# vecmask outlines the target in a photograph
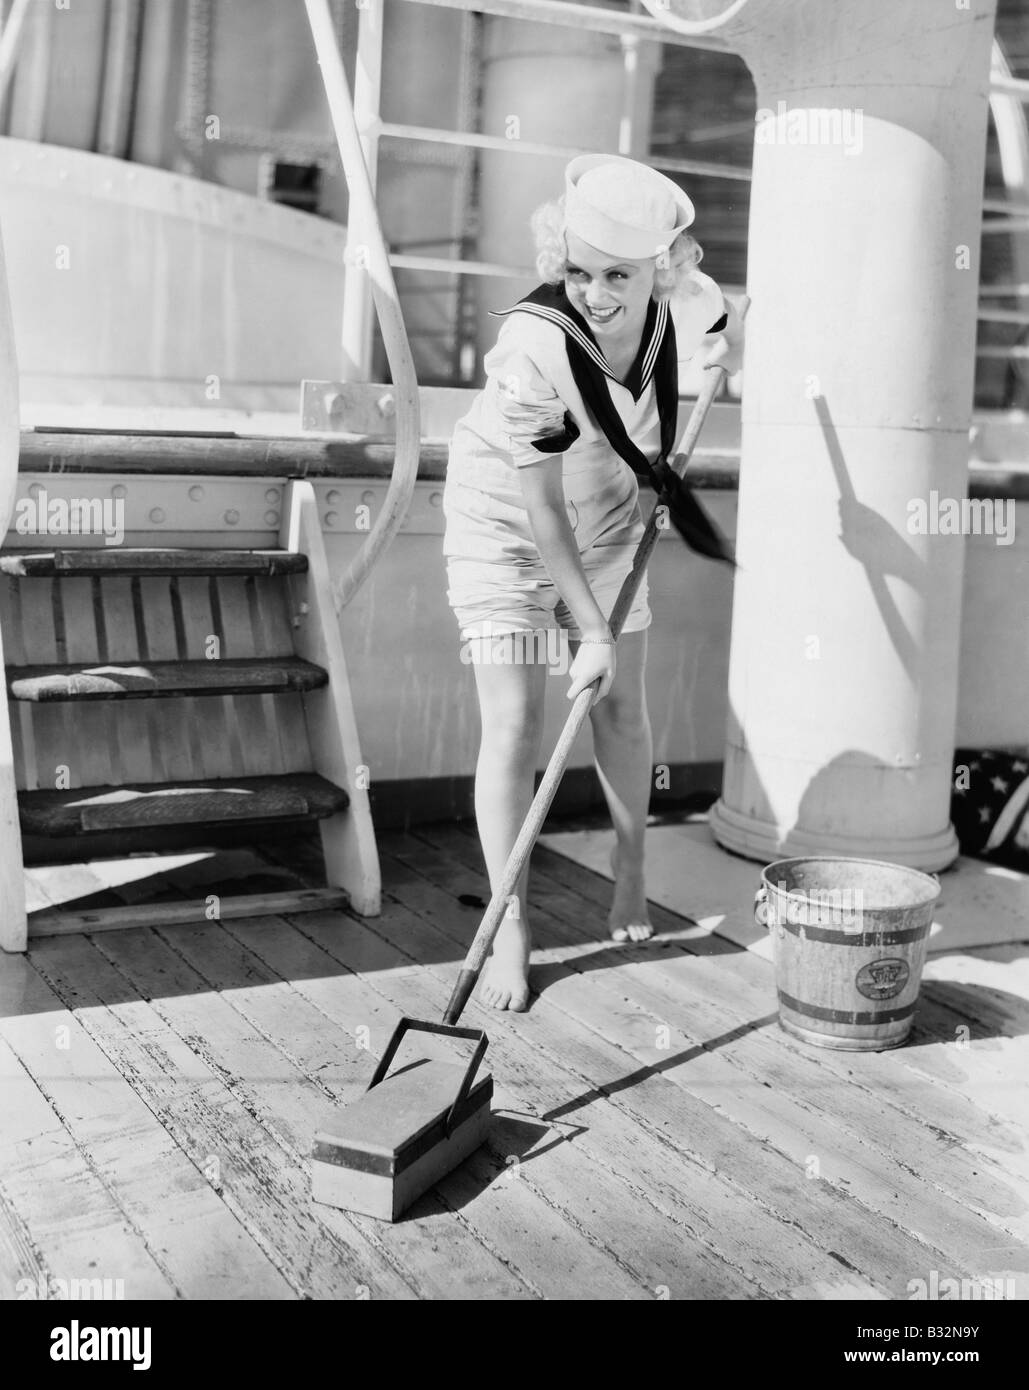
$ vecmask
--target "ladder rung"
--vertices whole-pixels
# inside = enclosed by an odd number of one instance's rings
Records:
[[[151,575],[253,574],[270,576],[307,572],[308,564],[307,555],[286,551],[177,549],[101,547],[93,547],[33,553],[14,551],[0,552],[0,573],[22,577],[92,575],[105,573]]]
[[[137,784],[122,787],[97,786],[65,790],[43,790],[19,793],[19,811],[23,835],[65,836],[91,832],[129,831],[158,826],[189,826],[197,829],[197,843],[202,839],[203,826],[222,823],[325,818],[344,809],[350,801],[345,791],[316,774],[295,773],[271,777],[249,777],[192,782]]]
[[[328,684],[325,669],[296,657],[231,659],[92,665],[84,664],[15,666],[7,667],[7,688],[12,699],[35,702],[122,699],[310,691]]]

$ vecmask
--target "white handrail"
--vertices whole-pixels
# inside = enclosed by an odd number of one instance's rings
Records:
[[[15,0],[0,38],[0,103],[5,97],[18,56],[23,34],[24,20],[32,0]]]
[[[630,35],[659,43],[725,52],[729,50],[723,41],[699,35],[688,35],[668,29],[656,19],[601,7],[555,0],[413,0],[413,2],[486,14],[491,16],[559,26],[595,33],[603,33],[618,36]]]
[[[420,415],[418,385],[412,356],[357,125],[328,0],[304,0],[329,105],[332,122],[352,206],[359,205],[361,226],[368,232],[367,244],[346,247],[348,259],[358,259],[367,271],[392,377],[396,411],[396,437],[393,470],[383,507],[360,551],[334,588],[334,600],[340,612],[354,596],[404,521],[417,477],[420,446]]]
[[[641,0],[645,8],[663,24],[679,35],[692,38],[700,37],[716,31],[725,25],[744,9],[749,0],[732,0],[720,14],[703,20],[687,19],[671,13],[669,0]]]

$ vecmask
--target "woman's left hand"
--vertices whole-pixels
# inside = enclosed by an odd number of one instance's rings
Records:
[[[615,646],[610,643],[582,642],[569,670],[571,684],[567,694],[569,700],[573,700],[600,676],[600,684],[592,704],[605,697],[610,689],[614,679],[616,667]]]

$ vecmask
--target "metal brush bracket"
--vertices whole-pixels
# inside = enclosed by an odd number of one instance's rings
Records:
[[[478,1041],[467,1068],[457,1095],[444,1121],[444,1131],[447,1138],[451,1134],[457,1110],[469,1093],[477,1070],[488,1045],[488,1036],[480,1029],[434,1023],[404,1017],[398,1023],[374,1072],[367,1089],[369,1091],[383,1080],[398,1049],[403,1035],[408,1031],[418,1031]]]

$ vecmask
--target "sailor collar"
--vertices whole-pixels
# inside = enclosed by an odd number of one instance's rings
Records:
[[[572,307],[563,285],[542,284],[512,307],[504,310],[489,312],[496,317],[505,317],[516,312],[529,313],[560,326],[569,341],[577,345],[590,364],[610,380],[630,391],[634,402],[638,401],[651,382],[661,350],[668,338],[672,349],[671,356],[675,358],[674,331],[667,299],[649,302],[638,352],[625,380],[618,380],[603,354],[586,320]]]
[[[692,550],[734,565],[732,549],[686,483],[667,462],[674,448],[678,409],[678,369],[675,328],[666,300],[650,302],[637,356],[624,383],[637,402],[653,378],[660,431],[660,451],[653,463],[632,439],[611,395],[608,381],[616,379],[584,319],[572,307],[562,286],[541,285],[508,311],[490,311],[500,318],[519,311],[532,314],[558,326],[564,332],[567,360],[575,384],[586,405],[613,448],[637,475],[647,479],[668,511],[672,523]],[[579,437],[580,428],[566,409],[562,428],[531,442],[542,453],[562,453]]]

